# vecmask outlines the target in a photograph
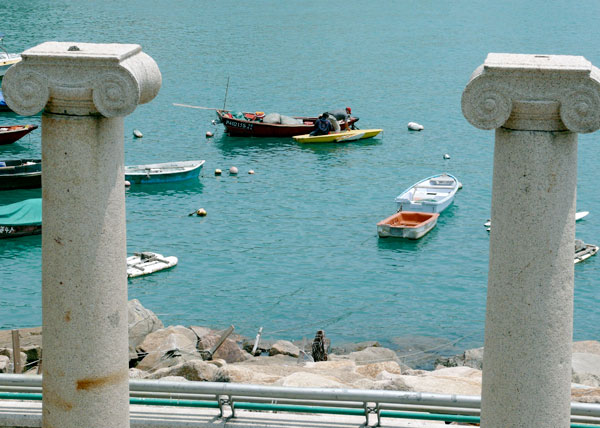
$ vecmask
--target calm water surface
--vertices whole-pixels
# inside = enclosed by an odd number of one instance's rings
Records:
[[[405,344],[450,342],[443,352],[449,353],[483,344],[489,237],[483,225],[490,213],[493,133],[475,129],[461,116],[460,97],[471,73],[492,52],[582,55],[599,67],[600,9],[594,0],[579,2],[576,8],[537,0],[529,2],[349,1],[325,19],[320,2],[266,0],[252,3],[181,1],[1,1],[0,15],[9,50],[18,52],[48,40],[138,44],[159,63],[164,82],[158,97],[125,119],[126,164],[206,159],[200,179],[179,184],[133,187],[126,191],[128,252],[148,250],[179,257],[179,265],[173,270],[129,281],[129,295],[157,313],[165,324],[206,325],[223,329],[232,323],[240,333],[253,336],[262,325],[265,338],[309,339],[319,327],[335,342],[376,339],[401,349]],[[381,138],[345,145],[302,146],[289,139],[230,138],[211,124],[214,112],[173,107],[172,102],[222,108],[228,79],[227,107],[236,110],[276,112],[291,115],[314,114],[350,105],[362,128],[384,127]],[[437,228],[416,243],[379,239],[374,224],[395,211],[394,197],[417,180],[447,170],[465,184],[454,205],[441,215]],[[41,325],[41,237],[0,241],[0,329]],[[577,225],[577,236],[587,242],[600,243],[600,202],[594,177],[599,158],[598,133],[579,137],[578,208],[592,213]],[[593,258],[575,267],[575,340],[599,339],[598,282],[600,260]],[[40,156],[40,130],[16,143],[0,148],[0,158]],[[41,195],[39,190],[0,192],[1,204]],[[40,116],[27,117],[1,113],[0,124],[40,123]],[[212,171],[236,165],[240,175],[215,177]],[[406,131],[408,121],[417,121],[426,127],[420,134]],[[201,206],[209,212],[206,218],[187,216]],[[133,139],[132,129],[142,130],[145,138]],[[204,138],[207,131],[217,132],[213,140]]]

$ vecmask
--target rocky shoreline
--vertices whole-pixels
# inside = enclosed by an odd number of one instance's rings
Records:
[[[294,343],[285,340],[261,341],[252,356],[255,341],[232,333],[214,350],[223,337],[223,332],[200,326],[165,326],[153,312],[143,307],[137,299],[128,303],[130,378],[246,383],[283,386],[394,390],[469,395],[481,395],[483,348],[471,349],[451,358],[438,358],[434,370],[417,370],[403,363],[395,351],[381,346],[376,341],[332,346],[325,340],[326,361],[313,362],[311,344]],[[600,342],[591,340],[573,343],[572,401],[600,403]],[[24,373],[37,374],[42,354],[42,333],[40,327],[20,330],[21,363]],[[0,331],[0,373],[13,373],[11,331]]]

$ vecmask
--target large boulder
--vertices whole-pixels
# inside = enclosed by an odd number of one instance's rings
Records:
[[[149,334],[145,338],[137,347],[136,352],[142,358],[136,367],[143,370],[156,370],[157,368],[168,367],[180,362],[186,361],[192,359],[201,359],[201,355],[197,352],[196,345],[197,338],[194,332],[189,329],[179,325],[157,330]]]
[[[212,356],[213,359],[220,359],[224,360],[228,363],[234,363],[248,360],[253,357],[248,353],[240,348],[234,340],[227,338],[219,347]],[[201,351],[207,351],[213,348],[215,344],[217,344],[222,335],[206,334],[198,339],[198,349]]]
[[[176,326],[172,326],[154,331],[145,337],[143,341],[136,347],[137,354],[145,354],[159,351],[163,352],[176,349],[182,351],[192,352],[196,350],[197,340],[196,334],[192,330],[180,325]]]
[[[346,358],[356,362],[356,365],[377,363],[378,362],[393,361],[407,368],[407,366],[401,364],[396,352],[390,349],[381,347],[368,347],[360,351],[354,352],[347,355],[338,357],[339,358]]]
[[[482,378],[481,371],[468,367],[454,367],[450,368],[445,368],[433,371],[419,371],[419,374],[413,375],[402,375],[401,378],[404,383],[411,391],[436,393],[445,394],[472,395],[481,395],[481,384]]]
[[[4,356],[8,358],[10,361],[10,371],[12,374],[13,368],[13,352],[12,348],[0,348],[0,356]],[[22,370],[25,371],[29,368],[27,365],[27,357],[26,353],[22,352],[20,352],[20,361]]]
[[[292,343],[288,341],[284,340],[278,340],[273,344],[269,350],[269,356],[280,355],[286,355],[297,358],[299,355],[300,349]]]
[[[137,364],[136,368],[148,372],[153,372],[161,369],[175,366],[189,361],[198,360],[202,360],[202,357],[199,352],[195,351],[191,352],[175,350],[170,350],[165,352],[153,352],[148,354]]]
[[[600,355],[600,342],[593,340],[588,340],[586,341],[579,341],[573,343],[572,352],[575,353],[586,353]]]
[[[356,366],[356,373],[369,378],[376,379],[381,373],[385,373],[398,375],[402,375],[406,370],[405,366],[404,371],[401,365],[394,361],[387,361],[383,362],[378,362],[364,365]]]
[[[11,369],[10,364],[10,358],[4,355],[0,355],[0,373],[9,373]]]
[[[275,382],[274,385],[289,387],[305,387],[328,388],[344,388],[346,385],[337,381],[336,379],[325,375],[312,373],[313,372],[295,372]]]
[[[201,360],[193,360],[178,364],[174,366],[160,369],[153,372],[144,377],[147,379],[158,379],[170,376],[179,376],[191,381],[227,382],[230,380],[217,366]]]
[[[163,324],[153,312],[143,307],[137,298],[128,302],[128,324],[129,346],[129,359],[137,359],[138,357],[136,349],[144,340],[148,334],[164,328]]]
[[[600,354],[577,352],[572,353],[572,382],[593,387],[600,387]]]

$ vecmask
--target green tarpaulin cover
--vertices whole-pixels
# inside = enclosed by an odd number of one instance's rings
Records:
[[[0,206],[0,225],[12,226],[27,225],[41,225],[42,221],[42,198],[34,198],[11,204],[2,206]]]

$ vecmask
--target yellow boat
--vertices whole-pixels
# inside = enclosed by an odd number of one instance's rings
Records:
[[[303,143],[342,143],[374,137],[384,130],[380,129],[368,129],[358,130],[354,130],[344,131],[336,133],[331,133],[323,135],[312,136],[309,134],[300,135],[292,137],[297,141]]]

